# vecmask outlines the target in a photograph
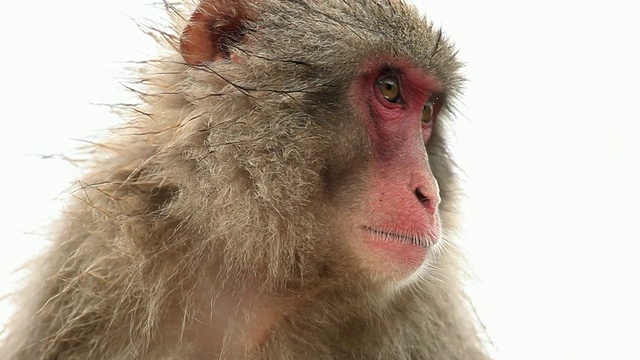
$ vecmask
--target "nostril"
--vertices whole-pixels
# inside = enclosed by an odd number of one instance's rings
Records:
[[[414,192],[415,196],[425,209],[432,215],[437,211],[437,207],[439,202],[439,198],[437,194],[432,196],[427,196],[424,191],[418,188]]]
[[[420,191],[420,189],[416,189],[415,192],[414,192],[417,198],[421,203],[425,204],[429,202],[429,198]]]

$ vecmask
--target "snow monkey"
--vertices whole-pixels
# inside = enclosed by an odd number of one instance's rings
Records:
[[[203,0],[190,5],[165,3],[174,27],[156,36],[167,45],[165,55],[141,65],[137,91],[140,102],[123,111],[124,124],[99,145],[52,233],[50,248],[31,264],[31,280],[16,301],[17,313],[5,330],[0,358],[13,360],[210,359],[488,359],[483,331],[461,284],[463,268],[453,237],[456,227],[456,171],[447,147],[445,130],[451,126],[452,103],[464,83],[453,45],[410,4],[397,0]]]

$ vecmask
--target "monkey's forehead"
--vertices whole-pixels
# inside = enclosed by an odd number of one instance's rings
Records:
[[[252,25],[250,35],[256,38],[257,48],[252,50],[263,52],[266,56],[314,64],[318,67],[330,69],[332,77],[341,76],[336,71],[343,71],[346,78],[358,70],[358,64],[377,58],[398,58],[408,62],[434,76],[442,86],[444,91],[453,96],[459,91],[463,81],[460,71],[462,64],[455,58],[456,50],[440,29],[433,26],[415,7],[400,0],[328,0],[322,1],[283,0],[253,3],[260,18]],[[337,60],[342,64],[339,70],[334,65]]]

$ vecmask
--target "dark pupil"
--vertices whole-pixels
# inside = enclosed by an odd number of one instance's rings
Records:
[[[393,89],[393,85],[391,84],[387,84],[386,87],[388,91],[391,91]]]

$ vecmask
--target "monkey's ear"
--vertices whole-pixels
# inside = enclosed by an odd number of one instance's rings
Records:
[[[188,65],[197,65],[230,57],[230,45],[241,42],[246,29],[244,25],[245,21],[250,20],[250,14],[245,1],[233,0],[202,0],[190,19],[181,36],[180,49],[182,56]]]

